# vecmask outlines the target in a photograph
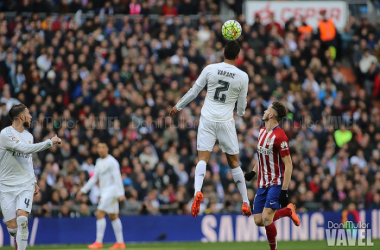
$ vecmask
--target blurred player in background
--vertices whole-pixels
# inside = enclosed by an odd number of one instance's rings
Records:
[[[193,86],[180,100],[173,108],[169,114],[173,117],[198,95],[207,84],[207,92],[204,104],[202,108],[197,138],[198,161],[195,172],[195,192],[194,201],[191,208],[191,214],[195,217],[198,215],[203,197],[201,190],[206,171],[206,165],[209,159],[216,140],[218,140],[222,151],[226,154],[231,171],[236,185],[242,197],[243,201],[242,211],[244,216],[250,216],[251,212],[243,173],[240,167],[238,158],[239,148],[234,119],[233,110],[237,101],[237,113],[240,117],[244,115],[247,102],[248,80],[248,75],[235,66],[240,50],[239,42],[233,41],[228,41],[224,50],[224,62],[208,65],[203,70]]]
[[[105,215],[108,214],[109,218],[110,218],[117,242],[109,249],[125,249],[125,242],[124,244],[122,225],[119,216],[119,201],[123,202],[127,199],[124,195],[124,189],[119,164],[115,158],[108,154],[108,146],[104,143],[99,143],[97,146],[97,150],[100,157],[96,162],[94,175],[89,180],[83,188],[78,192],[78,196],[88,192],[97,182],[99,179],[99,186],[101,194],[99,203],[96,214],[97,219],[96,226],[97,233],[95,242],[87,247],[90,249],[103,249],[103,241],[106,225]]]
[[[246,181],[250,181],[258,172],[258,189],[255,197],[253,213],[256,226],[265,226],[267,237],[271,250],[277,250],[277,244],[276,237],[277,232],[274,221],[286,216],[291,218],[296,227],[300,225],[300,220],[295,211],[295,206],[288,201],[288,188],[290,181],[293,167],[290,155],[288,139],[283,129],[279,127],[279,122],[285,117],[287,112],[285,106],[279,102],[273,102],[264,113],[262,120],[264,121],[265,125],[260,131],[258,141],[258,162],[250,173],[245,174]]]
[[[40,191],[35,177],[33,167],[32,154],[48,149],[54,145],[61,143],[61,139],[56,136],[43,142],[34,144],[33,135],[26,130],[30,128],[32,117],[24,104],[19,104],[12,107],[8,113],[12,121],[12,125],[5,128],[0,132],[0,199],[1,207],[7,229],[10,235],[16,238],[16,249],[21,250],[26,250],[29,231],[28,230],[28,216],[31,211],[34,196]]]

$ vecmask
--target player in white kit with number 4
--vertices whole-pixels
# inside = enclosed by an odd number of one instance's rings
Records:
[[[27,245],[28,235],[28,216],[31,211],[33,198],[39,191],[33,169],[32,154],[45,150],[51,147],[55,144],[60,144],[61,140],[56,136],[43,142],[34,144],[33,135],[24,128],[30,128],[32,117],[24,104],[19,104],[12,107],[8,113],[12,121],[12,125],[1,130],[0,135],[0,199],[1,207],[7,229],[10,235],[16,238],[16,249],[21,250],[25,250]]]
[[[97,182],[99,179],[99,185],[101,193],[100,200],[96,213],[97,220],[96,225],[97,234],[96,235],[96,241],[87,247],[90,249],[103,249],[103,240],[106,224],[105,216],[107,213],[110,218],[117,242],[109,249],[125,249],[125,242],[124,244],[122,225],[119,216],[119,201],[123,202],[126,200],[123,183],[120,171],[120,167],[118,161],[112,156],[108,154],[108,148],[106,143],[98,143],[97,150],[100,157],[96,161],[94,177],[93,175],[86,184],[78,193],[79,197],[83,193],[87,193]]]
[[[203,70],[193,86],[180,100],[169,113],[173,117],[198,95],[201,90],[207,85],[207,92],[204,104],[202,108],[200,121],[197,138],[198,161],[195,172],[195,188],[194,201],[191,208],[191,214],[195,217],[198,215],[203,197],[201,190],[206,171],[206,165],[209,159],[216,140],[218,140],[221,148],[226,155],[236,185],[243,199],[242,214],[249,217],[251,213],[244,176],[239,164],[238,153],[239,155],[239,148],[234,119],[233,112],[237,101],[237,114],[244,117],[247,101],[248,83],[249,79],[247,74],[236,67],[235,64],[240,51],[240,47],[237,41],[228,41],[224,50],[224,62],[208,65]]]

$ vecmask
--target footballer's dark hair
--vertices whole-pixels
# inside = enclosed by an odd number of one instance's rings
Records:
[[[18,118],[19,115],[24,112],[27,107],[23,104],[19,104],[12,106],[12,107],[9,112],[9,116],[12,121],[14,121],[15,118]]]
[[[234,40],[235,41],[228,41],[225,47],[224,53],[225,59],[231,60],[235,60],[240,52],[240,46],[238,42]]]
[[[277,101],[276,101],[272,103],[272,108],[277,111],[277,114],[276,118],[279,123],[285,116],[286,118],[287,112],[287,110],[285,106],[281,103]]]
[[[107,142],[103,140],[101,140],[96,144],[98,145],[102,144],[106,145],[107,148],[109,148],[109,146]]]

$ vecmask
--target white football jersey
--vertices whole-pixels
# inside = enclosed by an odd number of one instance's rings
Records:
[[[207,120],[218,122],[224,122],[233,119],[233,110],[237,101],[237,112],[239,116],[244,116],[247,100],[248,84],[249,80],[248,75],[233,65],[223,62],[221,63],[211,64],[205,67],[196,81],[193,87],[176,105],[178,110],[183,109],[189,102],[195,98],[193,91],[197,95],[207,84],[207,93],[201,113]]]
[[[83,193],[87,193],[96,183],[99,179],[99,186],[101,195],[105,193],[109,194],[111,191],[115,197],[119,197],[124,195],[124,188],[122,179],[120,171],[120,167],[118,162],[113,156],[109,155],[103,159],[99,157],[96,162],[94,175],[92,176],[86,184],[81,190]]]
[[[2,190],[8,187],[10,188],[31,182],[36,182],[35,178],[32,159],[32,154],[45,150],[51,147],[53,144],[50,139],[40,143],[33,144],[33,135],[25,129],[21,134],[11,126],[10,126],[3,129],[0,133],[0,189]]]

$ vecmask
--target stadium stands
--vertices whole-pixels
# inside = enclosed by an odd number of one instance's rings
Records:
[[[127,200],[122,206],[121,214],[187,214],[193,193],[193,179],[196,156],[196,133],[204,92],[173,120],[168,116],[169,109],[190,88],[205,65],[222,61],[222,49],[225,42],[220,34],[223,21],[217,16],[204,16],[217,13],[217,1],[175,1],[165,5],[163,1],[134,1],[126,7],[123,0],[114,0],[103,5],[100,1],[71,1],[71,5],[65,5],[65,1],[39,1],[18,8],[26,12],[12,15],[0,14],[0,129],[10,124],[7,112],[14,103],[22,102],[28,106],[33,117],[33,127],[31,131],[38,142],[57,133],[64,141],[63,145],[38,154],[33,158],[41,192],[35,197],[33,216],[75,217],[92,215],[97,201],[98,190],[94,188],[88,196],[80,199],[75,194],[93,173],[97,142],[105,141],[109,144],[110,152],[120,162]],[[242,49],[237,65],[250,76],[247,111],[249,115],[247,119],[235,118],[241,150],[240,160],[244,171],[250,171],[256,161],[255,154],[262,113],[274,99],[286,104],[290,115],[281,123],[290,140],[294,170],[289,192],[291,202],[296,203],[298,211],[340,211],[352,203],[359,209],[380,208],[380,112],[378,102],[380,95],[380,72],[378,68],[380,57],[380,29],[369,22],[351,17],[345,29],[337,34],[335,48],[325,47],[316,32],[300,36],[292,19],[279,29],[277,25],[263,26],[257,17],[255,25],[248,25],[241,19],[243,34],[239,39]],[[208,164],[204,185],[205,200],[201,213],[240,213],[240,196],[235,186],[225,157],[217,145]],[[250,200],[253,200],[257,184],[253,182],[248,184]],[[42,15],[25,13],[37,11],[40,7],[49,12]],[[81,9],[88,18],[71,14]],[[183,15],[201,14],[198,19]],[[138,16],[120,15],[127,13],[142,14]]]

